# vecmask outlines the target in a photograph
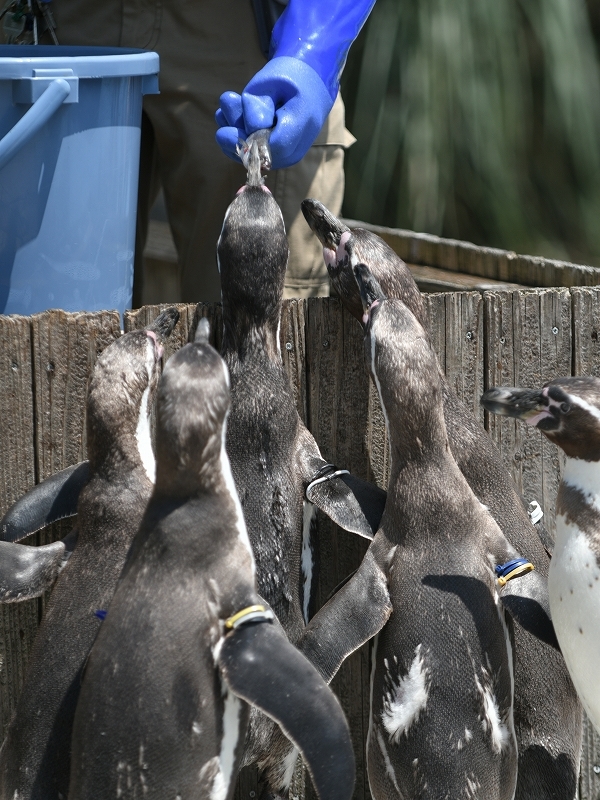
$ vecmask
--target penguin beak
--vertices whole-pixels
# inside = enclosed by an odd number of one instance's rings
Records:
[[[323,246],[324,250],[336,251],[343,233],[350,232],[350,229],[333,215],[323,204],[316,200],[310,199],[305,199],[301,204],[301,209],[306,221]]]
[[[532,390],[504,387],[497,387],[486,391],[482,396],[480,402],[486,410],[498,415],[521,419],[531,426],[535,426],[542,420],[553,416],[549,408],[549,401],[546,390]]]
[[[161,343],[165,341],[171,334],[180,317],[179,311],[175,307],[170,307],[163,311],[145,330],[147,336],[154,342],[155,350],[155,357],[157,361],[161,359],[163,354],[163,348]]]
[[[179,311],[174,306],[166,309],[146,328],[146,332],[153,332],[161,341],[165,341],[171,334],[180,317]]]
[[[374,311],[386,297],[379,284],[365,264],[357,264],[353,270],[358,286],[364,312],[362,320],[364,326],[367,327],[372,318]]]

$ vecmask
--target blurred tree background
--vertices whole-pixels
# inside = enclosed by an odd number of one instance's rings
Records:
[[[341,83],[347,109],[347,125],[359,141],[347,152],[345,216],[388,226],[411,229],[526,253],[600,266],[600,0],[516,0],[379,0],[352,51]]]

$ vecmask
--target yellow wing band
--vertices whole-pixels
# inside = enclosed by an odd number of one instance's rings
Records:
[[[507,582],[513,579],[527,574],[535,569],[533,564],[529,562],[521,564],[506,574],[498,577],[498,582],[500,586],[504,586]]]
[[[243,624],[252,621],[271,621],[274,616],[272,611],[268,610],[262,605],[253,605],[240,610],[225,621],[225,629],[232,630]]]

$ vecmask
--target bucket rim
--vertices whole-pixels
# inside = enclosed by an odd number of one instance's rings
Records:
[[[56,45],[0,45],[0,81],[27,77],[31,77],[33,69],[71,69],[74,75],[81,78],[128,77],[159,74],[159,55],[155,52],[141,49],[129,48]]]

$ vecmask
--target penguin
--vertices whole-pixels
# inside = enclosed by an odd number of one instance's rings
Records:
[[[516,800],[574,800],[577,791],[582,733],[582,709],[562,656],[518,626],[515,630],[515,727],[519,748],[519,767]],[[513,547],[546,577],[551,563],[544,543],[548,540],[541,522],[535,527],[529,518],[526,507],[488,434],[449,386],[444,376],[440,373],[444,418],[452,455],[479,501],[486,506]],[[401,299],[426,330],[427,326],[422,297],[406,265],[387,244],[372,232],[359,228],[351,230],[317,201],[308,199],[302,202],[302,210],[309,225],[321,242],[332,285],[347,309],[360,323],[364,312],[352,269],[360,262],[367,266],[387,297]]]
[[[297,642],[311,613],[314,590],[315,547],[311,532],[315,506],[320,508],[340,526],[371,539],[385,506],[385,492],[325,462],[315,441],[298,416],[290,383],[281,358],[279,335],[285,273],[289,251],[281,210],[261,177],[256,147],[248,152],[248,183],[242,187],[228,208],[216,250],[222,286],[223,330],[221,353],[231,375],[231,413],[227,429],[227,448],[256,563],[257,591],[275,613],[291,643]],[[295,761],[291,755],[284,765],[273,762],[269,741],[273,725],[253,711],[250,733],[242,765],[258,763],[274,793],[287,789]]]
[[[367,751],[369,783],[374,800],[391,797],[513,799],[517,777],[517,743],[513,722],[514,683],[511,638],[505,615],[506,611],[556,649],[549,613],[546,581],[512,547],[487,509],[477,500],[452,455],[445,426],[440,372],[434,350],[425,331],[401,299],[387,299],[366,267],[358,265],[356,271],[365,310],[365,358],[379,394],[390,439],[391,467],[387,500],[381,524],[358,571],[310,621],[298,646],[330,681],[346,656],[375,636],[371,682],[371,704]],[[511,588],[507,603],[501,595],[501,584]]]
[[[68,796],[71,730],[83,667],[101,623],[99,616],[111,599],[128,550],[151,493],[154,477],[154,459],[150,439],[149,413],[158,380],[162,350],[161,341],[171,333],[178,318],[177,309],[167,309],[147,329],[124,334],[101,353],[94,368],[87,399],[87,436],[89,459],[88,481],[79,493],[77,541],[73,552],[55,584],[32,649],[22,691],[0,752],[0,800],[59,800]]]
[[[291,644],[256,590],[254,559],[225,447],[225,431],[229,405],[229,376],[224,362],[208,343],[209,322],[201,320],[194,340],[171,356],[162,375],[157,396],[156,484],[113,598],[86,665],[73,730],[70,800],[110,800],[114,797],[160,799],[231,798],[248,720],[248,704],[253,704],[280,723],[305,756],[320,798],[351,800],[354,783],[354,761],[348,728],[338,701],[314,669]]]
[[[520,419],[542,431],[546,437],[564,451],[566,459],[556,501],[556,541],[548,578],[550,605],[555,630],[568,668],[589,719],[600,734],[600,682],[597,675],[600,662],[600,379],[593,377],[566,377],[552,380],[539,390],[518,389],[501,387],[488,390],[481,398],[482,405],[490,412]]]

